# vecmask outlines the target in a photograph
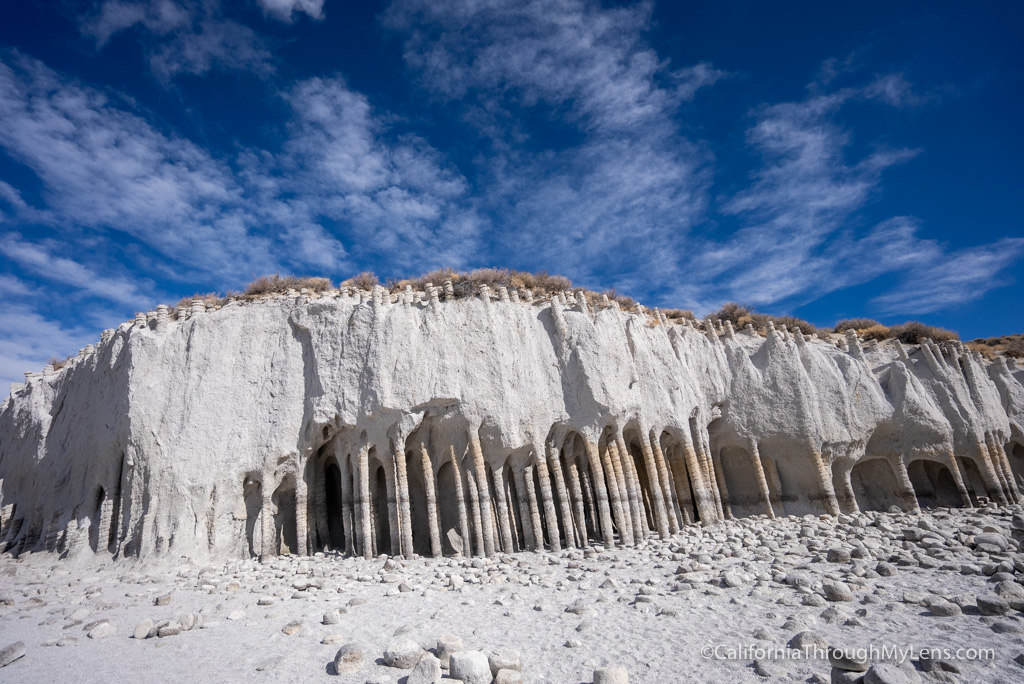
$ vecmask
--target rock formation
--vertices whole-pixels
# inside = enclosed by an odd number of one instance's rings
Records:
[[[750,515],[835,514],[897,506],[911,513],[923,506],[974,506],[983,498],[1002,504],[1020,502],[1017,479],[1024,475],[1024,372],[1000,357],[991,364],[959,343],[862,343],[852,331],[834,341],[769,327],[767,336],[719,322],[667,318],[656,309],[624,311],[613,301],[594,306],[572,291],[548,298],[482,286],[476,297],[456,299],[448,283],[419,292],[355,291],[295,292],[208,308],[202,300],[172,311],[163,306],[105,333],[62,368],[29,374],[0,406],[0,548],[16,553],[35,551],[139,557],[235,558],[328,551],[360,555],[483,555],[543,548],[634,545],[650,533],[665,538],[687,525]]]

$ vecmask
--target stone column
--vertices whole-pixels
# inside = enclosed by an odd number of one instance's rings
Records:
[[[831,468],[825,464],[824,460],[820,451],[815,448],[812,452],[812,459],[817,469],[823,496],[823,503],[826,510],[830,515],[837,516],[840,514],[840,509],[837,499],[832,479]]]
[[[498,518],[498,523],[502,547],[506,553],[510,553],[514,552],[514,548],[507,504],[507,485],[504,470],[504,466],[499,466],[491,470],[494,476],[495,496]]]
[[[599,514],[601,531],[606,550],[615,548],[614,534],[608,497],[608,491],[605,485],[605,478],[597,445],[589,441],[585,441],[585,448],[595,497]]]
[[[712,467],[718,486],[721,498],[722,510],[724,519],[729,520],[733,518],[729,497],[730,497],[724,470],[722,465],[720,452],[715,452],[712,456]]]
[[[751,459],[759,489],[762,503],[765,507],[768,517],[774,520],[775,516],[771,501],[771,496],[766,476],[762,464],[756,441],[751,438],[749,442]]]
[[[689,430],[684,429],[679,431],[682,438],[681,445],[685,465],[688,472],[700,519],[703,524],[709,525],[718,519],[713,497],[709,491],[693,444]]]
[[[261,510],[261,558],[266,557],[277,556],[276,540],[271,499],[272,493],[266,481],[261,482],[262,503]]]
[[[578,472],[581,485],[581,489],[584,499],[586,510],[585,520],[588,527],[588,546],[590,545],[589,541],[592,536],[595,540],[600,536],[599,525],[599,514],[596,506],[594,490],[592,485],[589,470],[585,467],[579,467]]]
[[[390,550],[389,555],[398,556],[403,555],[402,542],[402,521],[400,516],[397,492],[396,455],[393,450],[390,455],[384,455],[384,467],[386,490],[388,521],[388,530],[390,534]]]
[[[619,530],[620,542],[626,545],[633,545],[634,541],[629,511],[628,489],[622,472],[621,461],[614,442],[614,438],[610,436],[603,451],[598,446],[598,454],[601,459],[609,496],[614,523]]]
[[[407,464],[404,449],[396,443],[394,451],[399,518],[401,525],[401,550],[404,558],[412,558],[414,554],[414,548],[412,527]]]
[[[543,529],[534,481],[534,473],[532,465],[524,465],[523,475],[530,512],[532,530],[534,535],[536,550],[544,550],[544,542]]]
[[[466,479],[466,488],[469,498],[469,505],[475,542],[474,555],[482,557],[486,555],[484,536],[485,532],[483,526],[481,508],[481,503],[479,499],[479,491],[473,469],[468,467],[464,472]]]
[[[642,454],[649,481],[649,492],[654,508],[654,517],[658,530],[659,538],[666,540],[669,536],[669,529],[667,512],[663,495],[663,488],[661,484],[661,478],[647,434],[642,429],[639,434]]]
[[[584,499],[578,470],[575,459],[571,454],[567,456],[565,470],[568,476],[568,485],[575,514],[576,526],[576,531],[579,541],[579,547],[583,548],[589,546],[589,539],[586,516],[584,509]]]
[[[353,470],[350,458],[347,454],[344,458],[336,459],[341,473],[341,484],[342,520],[345,539],[345,554],[356,555],[358,547],[356,543],[357,532],[355,522],[356,516],[352,477]]]
[[[297,548],[295,552],[297,556],[303,556],[308,555],[307,545],[308,543],[308,523],[307,519],[308,499],[307,484],[305,480],[303,472],[304,468],[299,468],[295,474],[296,486],[295,514],[296,522],[296,542]],[[300,456],[300,463],[302,459]]]
[[[661,485],[661,491],[667,516],[667,521],[670,535],[679,532],[679,526],[677,514],[678,507],[671,481],[671,477],[666,458],[661,447],[659,436],[652,430],[649,442]]]
[[[710,450],[705,429],[694,422],[696,430],[696,442],[699,453],[700,451],[701,462],[706,472],[710,473],[708,480],[708,485],[712,495],[718,519],[724,519],[724,510],[721,493],[718,487],[718,478],[714,470],[714,464],[710,454]]]
[[[109,539],[110,537],[114,502],[104,489],[104,498],[101,504],[100,511],[100,518],[98,522],[97,553],[107,553],[110,544]]]
[[[361,551],[364,558],[368,560],[373,557],[373,546],[374,538],[371,519],[371,506],[369,480],[368,446],[361,443],[358,454],[358,489],[359,495],[357,501],[359,509],[361,533]]]
[[[459,465],[453,444],[449,448],[449,455],[452,466],[457,499],[460,529],[460,534],[462,538],[464,552],[468,556],[472,556],[471,532],[463,482],[462,469]]]
[[[469,441],[476,477],[480,503],[481,523],[483,527],[484,551],[487,556],[493,556],[495,552],[495,547],[488,480],[480,443],[476,428],[472,427],[469,432]]]
[[[516,486],[516,490],[519,509],[522,522],[524,541],[527,549],[532,551],[543,547],[537,542],[531,517],[532,514],[530,505],[527,499],[526,488],[522,468],[511,466],[511,468]]]
[[[994,435],[990,432],[985,432],[985,441],[989,456],[992,463],[1002,485],[1007,502],[1012,504],[1018,502],[1015,490],[1013,478],[1008,462],[1004,462],[1003,458],[1003,454]]]
[[[546,447],[546,454],[550,470],[558,497],[565,538],[566,546],[571,548],[577,546],[574,536],[575,528],[573,522],[569,496],[562,470],[559,451],[554,445],[549,443]]]
[[[534,451],[541,497],[543,503],[545,519],[547,526],[551,551],[556,552],[561,550],[561,544],[558,524],[547,465],[543,451],[534,445]]]
[[[1004,494],[1002,485],[990,459],[985,441],[983,437],[975,436],[978,458],[976,459],[980,475],[989,497],[1001,505],[1007,505],[1007,500]]]
[[[920,514],[920,507],[905,465],[902,458],[897,457],[890,460],[892,468],[895,473],[900,496],[904,503],[910,513],[916,514]]]
[[[1021,493],[1018,488],[1016,480],[1003,443],[993,435],[993,439],[1009,483],[1011,496],[1013,497],[1015,503],[1021,503]]]
[[[860,512],[859,506],[856,500],[851,481],[852,463],[844,463],[837,474],[837,488],[836,490],[837,500],[842,512],[849,514],[856,514]]]
[[[973,508],[973,502],[971,501],[969,493],[965,485],[962,474],[956,460],[954,453],[951,449],[947,454],[947,464],[956,485],[964,507],[969,508]]]
[[[674,484],[681,517],[682,525],[689,525],[693,523],[691,512],[693,506],[689,488],[689,477],[686,471],[686,465],[681,456],[676,452],[677,448],[673,446],[666,453],[669,458],[669,464],[672,471]]]
[[[315,468],[313,472],[314,490],[313,498],[314,514],[314,523],[317,536],[323,541],[324,549],[330,545],[330,535],[327,514],[326,475],[326,465],[314,461]]]
[[[762,456],[760,460],[767,480],[772,507],[776,511],[777,515],[785,516],[786,512],[781,498],[782,494],[782,487],[776,464],[773,458]]]
[[[624,544],[630,545],[641,542],[646,534],[647,528],[646,510],[644,504],[640,482],[634,466],[633,457],[626,444],[621,430],[616,429],[614,433],[608,438],[608,449],[613,465],[618,466],[616,473],[623,473],[620,480],[625,488],[622,501],[626,522],[625,528],[620,530],[620,537]]]
[[[427,512],[428,526],[430,537],[431,554],[434,558],[443,556],[441,541],[434,474],[426,444],[422,442],[420,447],[422,472],[424,483]],[[436,293],[436,289],[431,291]]]

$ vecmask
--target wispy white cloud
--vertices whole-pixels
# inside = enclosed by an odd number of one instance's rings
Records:
[[[322,19],[324,15],[323,10],[324,0],[258,0],[259,5],[263,8],[266,14],[284,22],[292,22],[296,15],[305,14],[311,18],[317,20]]]
[[[57,245],[26,242],[19,234],[0,234],[0,253],[23,268],[44,279],[73,286],[76,291],[121,304],[142,306],[146,300],[138,281],[126,277],[112,277],[104,275],[73,259],[56,254],[51,250]]]
[[[147,55],[153,72],[164,82],[180,74],[201,75],[215,69],[251,71],[266,75],[273,71],[272,55],[264,40],[245,24],[225,17],[220,0],[101,0],[80,21],[80,32],[94,40],[100,49],[117,33],[134,29],[138,31],[140,43]],[[319,0],[294,0],[290,2],[263,0],[265,11],[281,19],[286,5],[293,5],[295,10],[312,12],[323,8]]]
[[[919,259],[895,289],[872,299],[871,303],[884,313],[916,315],[935,312],[978,300],[991,290],[1012,282],[1005,271],[1024,255],[1024,238],[1004,238],[994,243],[957,250],[947,254],[937,254],[931,259]]]
[[[86,326],[70,325],[47,318],[28,304],[5,301],[0,303],[0,319],[5,322],[0,328],[0,382],[5,389],[8,383],[23,382],[25,371],[40,371],[46,360],[52,357],[63,358],[83,347],[98,340],[98,333]]]

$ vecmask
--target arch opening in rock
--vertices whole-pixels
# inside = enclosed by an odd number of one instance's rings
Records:
[[[752,457],[745,448],[733,446],[726,446],[722,448],[720,458],[724,477],[729,494],[728,498],[733,517],[737,518],[765,514],[765,508],[755,470],[752,466]]]
[[[273,514],[275,533],[275,550],[277,554],[292,554],[298,551],[296,505],[297,501],[294,475],[288,474],[273,493],[271,502],[274,510]]]
[[[873,458],[860,461],[853,466],[850,475],[852,488],[858,506],[861,511],[873,510],[878,511],[885,511],[894,505],[904,510],[905,506],[900,495],[897,480],[890,463],[885,458]]]
[[[948,467],[941,463],[924,459],[919,459],[910,463],[908,467],[908,474],[919,504],[923,508],[950,507],[962,507],[962,502],[955,481]]]

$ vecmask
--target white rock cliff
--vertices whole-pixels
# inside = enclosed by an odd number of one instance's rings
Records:
[[[201,300],[176,313],[163,307],[109,332],[63,368],[30,374],[0,406],[0,547],[13,553],[51,551],[74,556],[229,558],[326,551],[357,554],[484,555],[530,549],[634,544],[650,532],[666,537],[684,525],[755,514],[782,515],[928,506],[973,506],[984,497],[998,503],[1020,502],[1017,479],[1024,475],[1024,372],[1001,358],[990,364],[958,343],[902,345],[897,341],[863,345],[852,332],[835,342],[770,328],[767,337],[726,324],[668,319],[656,310],[621,311],[613,302],[596,311],[570,293],[535,302],[531,294],[481,288],[476,298],[455,299],[430,286],[427,292],[337,291],[280,295],[208,309]]]

